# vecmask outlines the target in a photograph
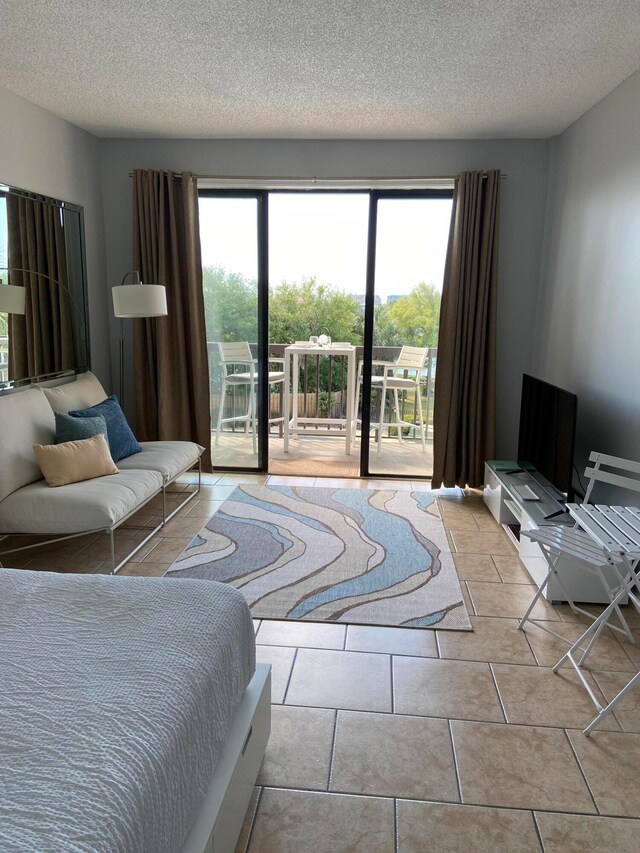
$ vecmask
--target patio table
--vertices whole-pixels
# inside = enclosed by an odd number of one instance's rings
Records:
[[[326,346],[308,343],[296,343],[285,348],[284,353],[285,358],[284,431],[284,452],[289,452],[289,437],[304,433],[309,433],[308,426],[325,427],[313,430],[313,435],[335,435],[336,431],[329,428],[337,426],[345,430],[345,453],[350,456],[353,439],[355,381],[356,371],[356,346],[346,343],[334,343]],[[347,389],[346,418],[316,417],[300,417],[298,408],[299,355],[343,356],[347,358]]]

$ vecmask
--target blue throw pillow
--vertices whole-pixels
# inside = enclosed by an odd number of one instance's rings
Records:
[[[92,418],[98,415],[105,418],[107,430],[107,435],[112,457],[115,462],[142,451],[142,447],[137,441],[114,394],[102,402],[87,409],[70,411],[71,416],[79,418]]]
[[[74,417],[68,414],[57,412],[55,414],[56,438],[56,443],[58,444],[70,441],[81,440],[93,437],[99,434],[104,434],[108,445],[107,427],[105,418],[101,416],[90,417],[84,418]]]

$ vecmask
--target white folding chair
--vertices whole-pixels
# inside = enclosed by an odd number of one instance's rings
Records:
[[[608,599],[616,602],[610,612],[619,624],[608,623],[611,629],[625,635],[632,644],[635,640],[620,607],[619,589],[626,583],[628,571],[636,567],[637,559],[627,565],[616,556],[630,547],[631,540],[625,534],[625,524],[630,534],[629,521],[625,519],[624,513],[634,511],[621,509],[610,518],[609,507],[591,504],[594,487],[599,482],[640,493],[640,480],[628,474],[640,474],[640,463],[592,451],[588,460],[594,464],[586,467],[585,476],[589,481],[582,506],[575,509],[576,523],[573,528],[566,526],[551,526],[525,531],[521,534],[538,543],[549,568],[546,576],[518,626],[521,631],[528,620],[543,630],[571,644],[568,640],[531,617],[531,612],[552,577],[556,580],[572,611],[594,620],[594,615],[576,604],[562,582],[562,560],[568,557],[585,571],[596,575]]]
[[[217,422],[215,444],[218,445],[221,431],[224,424],[237,422],[245,424],[245,433],[251,428],[252,433],[253,453],[257,453],[257,443],[255,409],[255,396],[258,379],[257,359],[254,359],[248,342],[219,342],[218,345],[221,374],[221,391]],[[244,413],[223,417],[227,387],[245,386],[248,390],[247,409]],[[285,383],[285,371],[269,371],[269,384]],[[281,422],[283,417],[269,419],[269,424]],[[270,358],[270,362],[277,363],[283,363],[283,359]],[[235,372],[237,367],[248,368],[239,372]]]
[[[392,362],[377,360],[372,361],[372,368],[382,368],[382,373],[371,377],[371,387],[379,392],[380,404],[380,413],[379,422],[370,424],[371,429],[377,429],[377,455],[380,455],[382,435],[385,426],[396,426],[398,441],[402,444],[402,431],[404,426],[413,429],[419,428],[423,454],[426,450],[426,434],[427,426],[424,420],[421,395],[421,387],[422,373],[429,354],[429,348],[403,346],[396,361]],[[399,391],[414,390],[417,405],[418,425],[401,419],[400,412]],[[395,420],[393,424],[383,422],[388,392],[392,392],[395,409]],[[362,375],[363,363],[361,362],[358,369],[358,376],[356,384],[356,398],[354,408],[356,413],[363,378]]]
[[[589,655],[606,625],[610,625],[609,621],[615,610],[619,608],[619,604],[626,596],[636,609],[640,612],[640,598],[637,593],[640,586],[640,580],[637,569],[638,563],[637,558],[632,566],[627,560],[623,570],[627,569],[625,580],[607,608],[602,612],[575,642],[552,669],[556,674],[567,661],[573,667],[595,706],[598,714],[584,730],[584,734],[588,735],[599,726],[605,716],[613,710],[633,687],[640,683],[640,672],[633,675],[627,683],[608,704],[603,706],[594,692],[582,670]]]

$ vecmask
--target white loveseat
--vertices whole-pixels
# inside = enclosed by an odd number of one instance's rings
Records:
[[[102,531],[110,536],[113,574],[117,571],[190,500],[200,491],[200,458],[204,448],[192,442],[178,441],[141,442],[142,451],[117,462],[119,473],[54,488],[47,486],[33,452],[33,444],[55,444],[55,411],[64,412],[93,406],[106,398],[107,394],[94,374],[85,373],[72,382],[52,388],[35,387],[0,397],[0,535],[22,535],[52,537],[56,540]],[[162,496],[161,522],[116,566],[114,531],[143,506],[158,495]],[[166,489],[177,477],[197,465],[198,469],[198,486],[188,490],[184,499],[167,514]],[[32,543],[4,550],[0,541],[0,556],[32,546]]]

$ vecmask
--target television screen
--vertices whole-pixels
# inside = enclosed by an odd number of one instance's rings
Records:
[[[526,374],[523,378],[520,417],[518,455],[518,464],[528,463],[532,465],[561,492],[566,495],[570,501],[573,497],[572,481],[577,405],[576,395]]]

